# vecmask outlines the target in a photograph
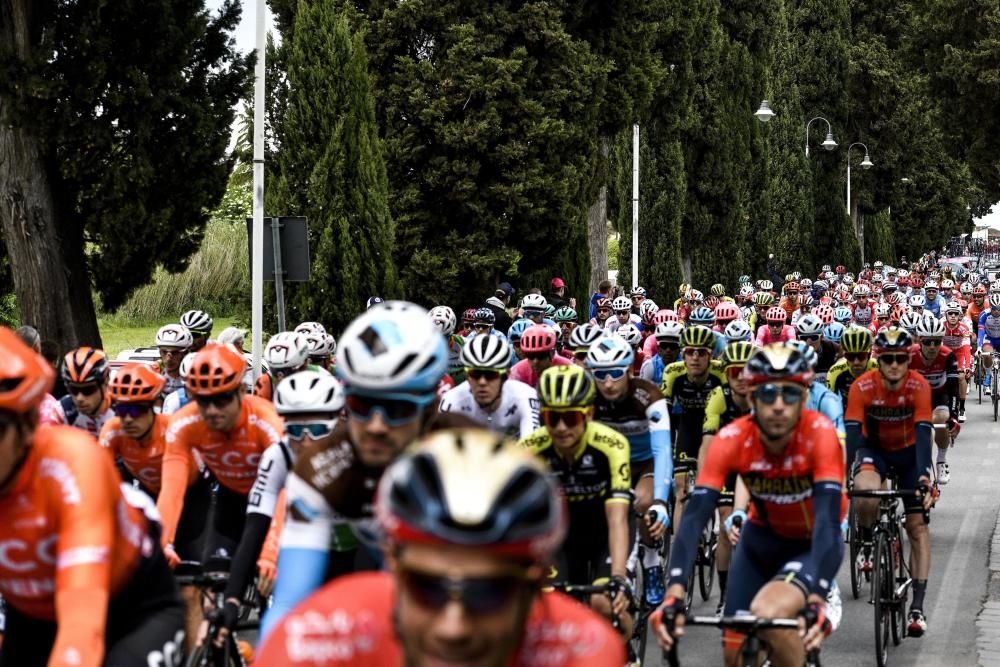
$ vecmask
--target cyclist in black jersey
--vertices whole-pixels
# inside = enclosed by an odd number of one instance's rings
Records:
[[[877,363],[871,356],[873,341],[872,333],[867,328],[853,327],[846,330],[841,340],[841,344],[844,356],[828,370],[826,382],[829,389],[841,397],[845,413],[847,408],[850,389],[854,381],[863,374],[878,367]]]

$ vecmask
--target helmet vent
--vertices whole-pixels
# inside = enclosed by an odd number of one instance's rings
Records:
[[[372,327],[368,327],[360,334],[359,338],[366,346],[371,356],[378,356],[388,351],[384,343],[378,333]]]

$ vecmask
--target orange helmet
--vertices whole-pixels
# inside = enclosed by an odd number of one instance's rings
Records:
[[[185,381],[187,392],[192,395],[214,395],[235,391],[241,387],[246,368],[246,359],[235,348],[227,344],[209,344],[195,355]]]
[[[109,393],[112,400],[122,403],[145,403],[152,402],[160,396],[166,384],[166,378],[144,363],[132,363],[120,367],[109,384]]]
[[[31,349],[9,328],[0,327],[0,410],[21,414],[36,408],[54,383],[54,372],[45,359]]]
[[[108,378],[108,361],[105,352],[100,349],[89,347],[81,347],[70,351],[65,355],[62,370],[62,378],[66,384],[88,384],[92,383],[101,384]]]

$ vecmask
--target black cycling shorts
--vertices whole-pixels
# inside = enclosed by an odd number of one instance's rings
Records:
[[[554,558],[550,575],[550,579],[555,582],[579,585],[600,585],[607,582],[610,578],[611,570],[611,559],[608,544],[599,545],[564,545]]]
[[[917,489],[920,474],[917,467],[916,454],[916,445],[899,450],[890,451],[874,448],[863,448],[858,451],[857,458],[857,465],[859,470],[872,470],[877,471],[883,481],[890,476],[895,476],[899,489]],[[924,514],[922,499],[914,496],[902,498],[906,514]]]
[[[220,558],[232,558],[240,541],[244,529],[248,499],[246,495],[232,490],[219,483],[215,488],[213,494],[210,526],[206,532],[204,539],[203,562]]]

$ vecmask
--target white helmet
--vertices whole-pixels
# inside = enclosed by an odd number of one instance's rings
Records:
[[[543,296],[539,294],[526,294],[522,300],[522,308],[528,310],[537,310],[544,311],[548,304],[547,299]]]
[[[878,318],[887,318],[891,313],[891,304],[887,303],[878,303],[875,308],[875,316]]]
[[[336,415],[343,408],[345,400],[342,386],[333,376],[310,370],[304,370],[290,375],[280,381],[274,392],[273,399],[274,407],[279,414],[286,415],[313,413],[329,413]]]
[[[954,281],[950,279],[943,279],[940,285],[942,290],[950,290],[954,288]]]
[[[350,390],[427,392],[435,391],[448,366],[448,351],[446,341],[423,308],[413,303],[402,301],[386,301],[367,310],[348,325],[339,342],[336,360],[336,373],[347,384]]]
[[[680,345],[682,333],[683,335],[684,325],[678,321],[669,321],[658,324],[654,331],[654,336],[657,340],[666,342],[670,341],[675,342]]]
[[[327,357],[335,352],[336,345],[333,337],[328,334],[322,333],[312,333],[305,336],[308,347],[308,353],[309,357]]]
[[[752,330],[749,324],[743,320],[733,320],[726,328],[724,334],[729,342],[738,341],[749,341],[752,335]]]
[[[505,340],[497,336],[489,335],[478,335],[464,345],[460,354],[460,363],[467,368],[476,368],[505,370],[509,367],[512,355],[512,350]]]
[[[193,338],[191,333],[187,327],[179,324],[169,324],[160,328],[157,332],[155,341],[157,347],[169,347],[186,349],[191,347],[193,343]]]
[[[182,315],[180,323],[192,332],[207,333],[211,331],[213,324],[212,318],[205,312],[198,310],[191,310],[186,312]]]
[[[588,322],[575,327],[570,335],[568,342],[569,347],[575,350],[587,348],[592,344],[606,335],[606,330],[597,325]]]
[[[938,291],[939,286],[936,280],[927,280],[924,286],[925,290],[933,289]]]
[[[870,293],[868,286],[863,284],[859,284],[854,287],[853,292],[854,297],[868,297]]]
[[[326,333],[325,326],[318,322],[308,321],[299,324],[294,330],[294,332],[306,335],[313,333]]]
[[[942,338],[945,334],[945,328],[944,323],[932,314],[922,318],[917,324],[915,328],[917,337],[923,338]]]
[[[900,327],[912,335],[916,335],[917,326],[922,322],[924,318],[919,313],[907,312],[900,318]]]
[[[186,379],[188,373],[193,363],[193,361],[196,355],[194,354],[186,354],[183,358],[180,363],[179,370],[179,374],[182,379]]]
[[[633,362],[634,352],[632,347],[623,337],[611,336],[596,342],[589,348],[587,358],[587,367],[591,369],[600,369],[630,367]]]
[[[452,308],[443,305],[432,308],[429,313],[431,320],[442,334],[448,336],[454,334],[457,324],[457,318]]]
[[[813,335],[822,335],[823,328],[825,326],[820,318],[810,313],[802,316],[797,322],[795,326],[796,332],[799,337]]]
[[[268,341],[264,353],[264,359],[270,368],[276,372],[285,372],[299,368],[307,362],[309,357],[309,343],[303,334],[287,331],[276,334]]]
[[[920,295],[914,295],[910,296],[908,301],[911,308],[924,308],[926,304],[926,300],[924,296]]]
[[[231,344],[241,349],[245,341],[246,331],[237,327],[228,327],[221,332],[216,340],[220,343],[226,343]]]
[[[632,324],[626,324],[619,327],[615,332],[618,336],[624,339],[628,344],[634,348],[636,348],[641,345],[643,340],[642,335],[638,328]]]
[[[628,297],[620,296],[615,298],[612,302],[612,310],[616,312],[625,311],[630,311],[632,306],[631,302]]]

